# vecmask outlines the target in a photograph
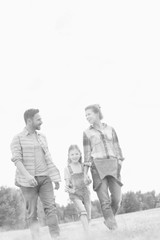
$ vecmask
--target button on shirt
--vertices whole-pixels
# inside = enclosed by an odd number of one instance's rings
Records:
[[[35,160],[35,176],[46,176],[48,175],[47,166],[45,159],[45,155],[43,150],[39,142],[38,141],[36,134],[35,133],[30,136],[33,138],[34,144]]]
[[[84,165],[92,166],[93,168],[93,162],[96,167],[98,172],[101,179],[103,179],[105,176],[110,175],[114,177],[119,181],[120,180],[118,174],[118,160],[124,160],[122,153],[115,130],[111,127],[104,123],[102,124],[102,128],[101,130],[97,129],[92,126],[89,127],[83,134],[84,159]]]

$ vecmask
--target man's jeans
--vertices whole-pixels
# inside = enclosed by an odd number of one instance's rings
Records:
[[[106,176],[103,180],[102,178],[102,182],[100,185],[96,190],[98,198],[99,199],[103,215],[105,220],[109,218],[114,218],[114,216],[117,212],[120,205],[121,199],[121,187],[117,182],[115,178],[111,176]],[[109,195],[109,190],[111,194],[111,196],[109,196]]]
[[[35,187],[21,187],[21,190],[25,200],[26,206],[26,220],[29,227],[30,227],[33,239],[38,239],[38,227],[37,222],[38,224],[37,217],[37,205],[38,195],[43,205],[44,210],[47,222],[51,236],[59,235],[59,229],[58,220],[56,212],[56,208],[54,195],[53,186],[50,177],[46,176],[38,176],[36,177],[35,177],[38,183],[39,184]]]

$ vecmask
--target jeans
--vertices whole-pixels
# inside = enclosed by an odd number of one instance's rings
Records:
[[[53,187],[50,177],[46,176],[38,176],[34,178],[37,180],[38,184],[36,187],[20,187],[25,200],[26,206],[26,221],[31,231],[33,239],[38,239],[38,231],[37,208],[37,204],[38,196],[39,196],[43,206],[47,222],[48,228],[49,226],[49,231],[51,236],[59,235],[59,229],[58,220],[56,212],[56,207],[54,194]]]
[[[86,192],[84,192],[83,197],[83,198],[81,197],[77,198],[79,197],[75,197],[71,198],[73,202],[74,203],[76,208],[79,215],[80,216],[84,214],[85,216],[86,214],[89,221],[91,220],[91,204],[90,195],[89,191]]]
[[[97,195],[100,202],[102,213],[104,217],[105,221],[108,218],[114,218],[114,216],[117,212],[119,208],[121,200],[121,187],[117,182],[115,178],[111,176],[106,176],[102,181],[100,185],[96,190]],[[110,194],[109,196],[109,192],[110,190]]]

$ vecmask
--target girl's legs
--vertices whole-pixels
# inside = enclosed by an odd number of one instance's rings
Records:
[[[80,199],[77,198],[73,200],[73,201],[78,212],[80,216],[80,219],[82,223],[83,228],[85,233],[88,234],[89,228],[88,220],[87,215],[87,213],[84,205]]]
[[[84,204],[87,214],[88,221],[90,222],[91,218],[91,205],[90,194],[88,191],[84,197]]]

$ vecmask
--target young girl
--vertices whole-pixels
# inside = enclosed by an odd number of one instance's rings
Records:
[[[85,177],[86,181],[84,181],[84,171],[83,167],[82,160],[81,152],[77,145],[72,145],[69,147],[68,154],[68,164],[66,168],[65,166],[64,172],[64,176],[66,184],[66,190],[69,194],[70,199],[73,201],[80,217],[84,231],[88,234],[88,228],[89,224],[88,224],[91,218],[91,206],[90,193],[88,187],[88,186],[91,182],[91,180],[90,179]]]

